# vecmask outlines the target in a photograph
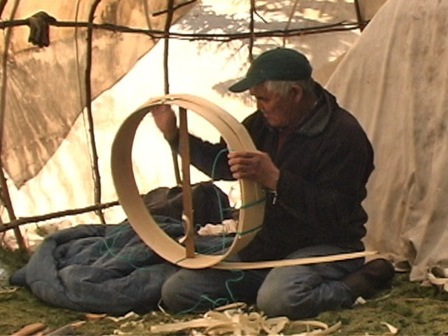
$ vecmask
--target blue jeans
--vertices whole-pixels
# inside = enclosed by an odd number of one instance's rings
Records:
[[[245,302],[249,304],[254,304],[269,317],[280,316],[285,316],[293,320],[317,316],[321,312],[351,307],[356,299],[341,279],[360,268],[364,262],[363,258],[342,261],[298,266],[279,267],[272,269],[237,271],[210,269],[195,270],[181,269],[167,279],[162,288],[162,304],[170,311],[174,313],[200,313],[233,302]],[[339,247],[328,245],[319,245],[301,249],[291,254],[287,259],[311,257],[353,252]]]

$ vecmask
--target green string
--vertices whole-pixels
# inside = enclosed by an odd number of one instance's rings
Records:
[[[230,287],[230,284],[240,281],[245,277],[245,273],[240,270],[232,270],[231,272],[235,274],[239,274],[237,278],[231,279],[226,280],[225,285],[229,298],[221,298],[213,299],[206,295],[200,295],[198,302],[194,306],[190,308],[180,312],[179,314],[187,314],[194,313],[199,306],[204,302],[207,302],[211,304],[212,309],[225,305],[235,302],[237,302],[237,300],[234,296]]]
[[[240,270],[231,270],[231,272],[239,274],[236,278],[225,281],[225,287],[229,298],[223,298],[213,299],[206,295],[201,295],[197,303],[192,307],[179,313],[181,314],[186,314],[193,313],[205,302],[211,305],[212,309],[233,302],[237,302],[231,288],[231,284],[241,281],[245,277],[245,272]],[[219,151],[213,162],[211,174],[211,181],[214,181],[214,179],[218,161],[221,155],[229,151],[226,148]],[[217,186],[215,189],[218,200],[219,214],[222,223],[224,220],[224,211],[235,210],[232,208],[223,208],[221,198],[218,192]],[[260,204],[266,201],[266,197],[246,204],[241,205],[240,209],[246,209]],[[236,232],[236,237],[242,237],[246,235],[251,234],[261,229],[262,225],[243,232]],[[212,248],[197,253],[204,253],[217,251],[221,249],[218,247]],[[223,236],[221,250],[224,250],[226,241],[225,240],[226,233],[223,231],[222,238]],[[187,257],[183,257],[174,264],[178,264],[187,259]]]
[[[120,259],[126,261],[132,268],[137,269],[141,268],[135,265],[135,262],[138,262],[143,256],[139,258],[135,257],[136,254],[142,250],[133,251],[133,253],[126,254],[126,255],[122,253],[118,254],[115,251],[117,250],[113,247],[116,245],[116,240],[119,239],[120,235],[125,233],[133,229],[129,226],[125,227],[120,225],[117,227],[112,229],[107,239],[103,239],[102,241],[104,248],[104,255],[109,255]],[[148,257],[150,253],[149,250],[145,249],[145,256]]]

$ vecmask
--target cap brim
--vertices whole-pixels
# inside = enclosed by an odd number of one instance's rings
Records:
[[[237,93],[245,91],[263,82],[265,80],[262,78],[254,76],[253,76],[251,77],[246,77],[237,82],[229,87],[228,89],[229,91]]]
[[[248,79],[246,78],[244,78],[232,85],[228,88],[229,91],[237,93],[245,91],[249,89],[250,88],[250,84]]]

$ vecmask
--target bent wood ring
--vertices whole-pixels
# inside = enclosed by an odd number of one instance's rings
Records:
[[[235,118],[219,107],[204,99],[190,95],[171,94],[149,100],[127,118],[120,127],[116,135],[112,146],[111,161],[112,175],[118,199],[131,225],[145,244],[167,261],[185,268],[196,269],[211,267],[216,265],[227,258],[237,253],[251,241],[260,228],[264,217],[264,205],[265,193],[259,184],[249,180],[243,179],[239,180],[241,192],[242,206],[239,212],[237,232],[231,245],[223,255],[208,255],[195,253],[194,257],[186,257],[186,248],[175,240],[168,236],[157,224],[146,207],[139,193],[136,183],[133,169],[132,156],[133,143],[138,126],[146,115],[150,112],[150,108],[162,104],[176,105],[199,114],[215,126],[231,150],[240,151],[255,151],[256,149],[246,129]]]

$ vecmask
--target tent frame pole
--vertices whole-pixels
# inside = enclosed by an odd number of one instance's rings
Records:
[[[98,165],[98,155],[95,138],[94,123],[92,110],[91,95],[91,79],[92,57],[92,43],[93,29],[92,24],[95,16],[95,12],[101,0],[95,0],[91,8],[88,19],[88,24],[86,44],[87,52],[86,50],[87,57],[86,61],[85,78],[86,104],[86,111],[89,129],[90,144],[92,157],[92,165],[94,185],[94,201],[96,205],[101,204],[101,178]],[[103,212],[99,210],[94,211],[98,216],[102,224],[106,223]]]
[[[3,160],[1,159],[1,155],[3,147],[3,137],[4,119],[6,107],[7,77],[8,50],[9,50],[11,35],[11,28],[6,30],[4,46],[5,45],[2,62],[2,75],[1,84],[0,111],[0,184],[1,188],[0,192],[1,196],[1,200],[7,210],[8,214],[10,220],[15,220],[16,218],[7,183],[3,168]],[[26,249],[26,245],[22,234],[19,227],[15,227],[13,230],[20,250],[25,251]],[[16,13],[20,1],[16,1],[11,14],[12,19]],[[7,1],[2,1],[0,4],[0,16],[2,13]],[[0,222],[2,222],[1,217],[0,218]]]

